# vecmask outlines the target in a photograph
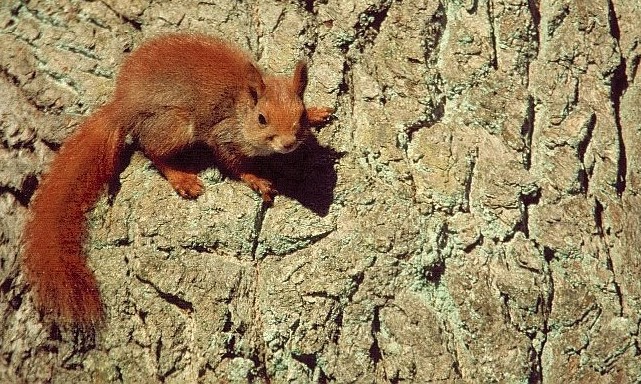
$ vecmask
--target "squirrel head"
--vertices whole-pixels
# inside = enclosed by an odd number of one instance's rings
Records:
[[[306,137],[309,132],[302,119],[305,108],[302,99],[306,84],[307,76],[307,66],[305,61],[298,61],[292,77],[272,76],[263,78],[259,81],[250,82],[249,93],[251,100],[249,110],[244,115],[245,119],[242,130],[246,143],[250,145],[249,151],[254,153],[246,153],[251,156],[264,156],[277,153],[284,154],[294,151]]]

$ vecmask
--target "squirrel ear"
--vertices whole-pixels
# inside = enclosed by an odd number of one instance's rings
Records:
[[[258,82],[253,82],[255,83],[250,82],[249,87],[249,92],[255,104],[259,101],[257,100],[260,99],[264,93],[265,87],[264,83],[263,83],[262,79]]]
[[[296,65],[293,76],[293,86],[296,94],[302,97],[304,91],[307,84],[307,62],[304,60],[299,60]]]
[[[252,63],[250,63],[250,68],[248,69],[247,82],[249,89],[251,95],[256,103],[260,97],[261,98],[264,93],[266,87],[261,74],[260,70]]]

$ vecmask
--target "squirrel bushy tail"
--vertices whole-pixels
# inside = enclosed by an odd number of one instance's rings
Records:
[[[53,316],[59,322],[84,326],[92,326],[102,322],[104,315],[96,278],[87,266],[82,244],[86,236],[86,214],[94,205],[107,185],[116,175],[119,170],[120,157],[123,150],[126,132],[114,116],[118,116],[115,104],[108,104],[88,118],[61,148],[42,181],[31,203],[32,216],[26,225],[24,233],[25,246],[23,251],[22,266],[27,282],[32,288],[36,305],[44,314]]]

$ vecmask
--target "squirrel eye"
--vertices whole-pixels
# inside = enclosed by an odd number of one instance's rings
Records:
[[[262,113],[258,115],[258,120],[259,124],[263,125],[267,124],[267,122],[265,117]]]

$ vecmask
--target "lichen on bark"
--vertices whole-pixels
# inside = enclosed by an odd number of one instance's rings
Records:
[[[244,2],[208,1],[8,1],[0,6],[0,230],[0,382],[449,382],[640,382],[639,333],[641,306],[641,219],[641,88],[638,77],[641,52],[640,5],[620,0],[507,1],[372,0],[283,2],[263,0]],[[181,199],[143,156],[135,153],[119,179],[120,186],[102,199],[89,217],[88,261],[99,282],[107,313],[106,326],[93,336],[43,324],[19,270],[20,236],[32,194],[57,149],[83,118],[109,99],[121,60],[147,37],[174,31],[193,31],[222,36],[248,51],[270,72],[290,73],[299,58],[309,59],[308,104],[336,106],[335,120],[315,133],[316,140],[292,156],[269,160],[282,195],[267,209],[250,189],[211,168],[201,173],[207,192],[194,202]]]

